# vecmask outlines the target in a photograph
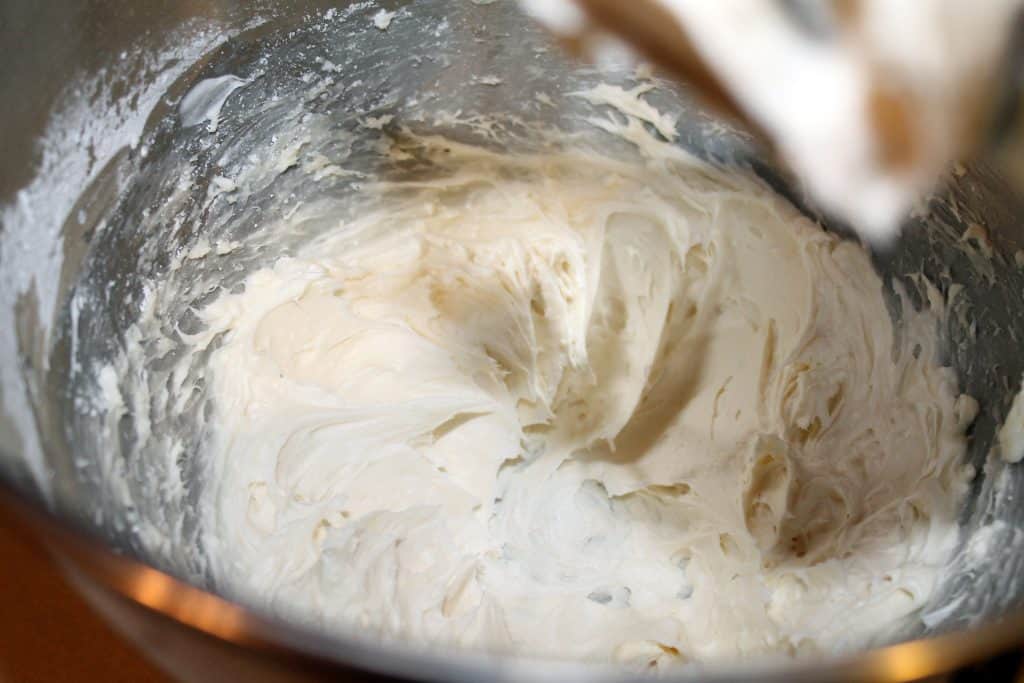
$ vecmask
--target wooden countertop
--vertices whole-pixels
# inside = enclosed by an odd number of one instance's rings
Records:
[[[46,553],[19,523],[0,510],[0,653],[0,683],[57,683],[93,680],[114,683],[168,683],[172,680],[158,670],[105,623],[69,586]]]

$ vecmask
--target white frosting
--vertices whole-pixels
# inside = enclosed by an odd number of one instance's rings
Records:
[[[1012,463],[1019,462],[1024,456],[1024,389],[1014,396],[1010,409],[998,434],[998,440],[1000,455],[1006,461]],[[1021,385],[1024,386],[1024,378]]]
[[[227,333],[209,362],[218,429],[205,490],[205,543],[215,576],[228,591],[319,624],[431,643],[653,666],[770,652],[799,654],[861,647],[927,601],[957,538],[955,515],[971,471],[961,464],[969,400],[958,402],[954,374],[934,363],[934,315],[906,311],[899,335],[891,324],[879,280],[863,248],[826,234],[760,185],[679,160],[646,166],[581,155],[512,157],[444,142],[431,152],[440,167],[430,178],[376,186],[364,213],[298,254],[249,276],[241,293],[225,294],[202,312],[210,336]]]
[[[222,109],[232,94],[250,82],[230,74],[200,81],[183,97],[179,106],[179,113],[182,125],[186,127],[193,126],[205,122],[210,132],[216,132],[218,127]]]
[[[387,30],[397,13],[381,9],[373,16],[373,23],[376,28],[383,31]]]

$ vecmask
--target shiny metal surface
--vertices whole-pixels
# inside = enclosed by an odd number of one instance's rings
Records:
[[[138,314],[140,289],[147,277],[235,283],[252,267],[276,256],[247,244],[220,266],[195,262],[172,272],[168,264],[200,234],[246,240],[233,218],[274,209],[262,195],[227,205],[206,202],[211,178],[237,157],[309,114],[334,135],[353,135],[353,160],[373,172],[385,171],[356,136],[359,116],[393,112],[397,123],[429,130],[438,111],[509,115],[586,137],[585,118],[595,113],[571,91],[602,79],[632,85],[631,72],[597,71],[570,63],[505,0],[489,4],[438,1],[365,3],[89,0],[44,3],[16,0],[0,6],[0,42],[17,47],[0,78],[0,95],[11,105],[0,112],[0,254],[7,269],[0,277],[0,334],[0,465],[5,503],[32,520],[89,600],[181,677],[197,681],[227,670],[282,680],[362,675],[437,680],[621,680],[617,671],[570,663],[493,657],[464,652],[425,652],[348,633],[322,634],[282,622],[222,599],[190,546],[197,538],[194,506],[203,483],[189,476],[189,460],[202,450],[202,395],[178,408],[153,404],[151,442],[139,439],[138,415],[129,410],[114,419],[86,408],[95,369],[116,356]],[[1013,501],[1024,490],[1024,474],[990,456],[990,445],[1024,371],[1018,340],[1024,338],[1024,277],[1013,256],[1024,244],[1024,205],[996,174],[981,165],[950,178],[950,189],[930,199],[895,247],[875,255],[879,268],[920,303],[929,294],[918,275],[927,276],[941,294],[962,283],[947,324],[947,358],[983,410],[973,430],[971,458],[980,473],[963,512],[964,546],[925,620],[914,620],[891,639],[909,642],[831,661],[793,664],[755,662],[679,671],[680,678],[783,680],[913,680],[951,670],[1024,642],[1024,587],[1016,579],[1024,563],[1019,531],[1024,513]],[[796,202],[802,202],[745,135],[713,124],[682,91],[667,83],[650,97],[661,107],[680,111],[681,145],[716,163],[750,167]],[[178,103],[197,81],[228,73],[252,80],[229,101],[215,136],[179,125]],[[182,503],[159,498],[161,437],[180,445],[190,496]],[[288,173],[266,176],[266,194],[312,201],[318,192],[342,199],[355,190],[346,180],[316,186]],[[127,369],[159,384],[165,373],[156,354]],[[92,129],[82,123],[128,101],[126,114],[106,128]],[[387,33],[372,28],[369,19],[380,6],[402,10]],[[337,67],[337,77],[320,91],[300,77],[305,73],[324,73],[324,59]],[[187,307],[202,303],[205,290],[164,310],[169,320],[185,320]],[[194,169],[194,193],[170,201],[183,168]],[[180,529],[176,544],[155,545],[144,530]],[[528,134],[510,125],[503,146],[530,145]],[[123,468],[127,492],[110,487],[110,468]],[[981,557],[971,549],[983,531],[993,539]],[[986,228],[975,242],[961,238],[972,224]],[[539,106],[534,93],[548,93],[557,107]],[[472,138],[473,129],[455,126],[444,133]],[[486,74],[501,78],[499,86],[473,82]],[[329,135],[310,144],[329,151]],[[64,126],[76,134],[54,136]]]

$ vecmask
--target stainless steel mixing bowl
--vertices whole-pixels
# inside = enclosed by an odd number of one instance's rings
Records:
[[[637,77],[626,67],[591,68],[571,63],[506,0],[400,2],[169,0],[9,0],[0,6],[0,42],[8,47],[0,79],[0,124],[0,489],[5,507],[29,520],[87,598],[168,669],[189,680],[224,675],[260,680],[387,676],[430,680],[629,678],[620,671],[576,663],[507,658],[468,652],[428,652],[351,632],[317,633],[219,598],[203,563],[194,507],[205,483],[195,472],[212,406],[204,394],[200,358],[187,377],[170,372],[195,321],[189,311],[267,262],[329,228],[328,214],[346,209],[360,182],[358,175],[324,172],[335,159],[368,175],[417,173],[417,160],[389,161],[365,131],[368,116],[400,145],[405,128],[509,148],[529,148],[535,125],[557,130],[573,144],[598,144],[632,155],[628,144],[601,136],[591,119],[618,115],[572,94],[602,80],[633,88]],[[1021,200],[983,163],[951,174],[947,188],[924,202],[897,244],[874,255],[890,286],[905,288],[916,306],[938,296],[949,299],[945,356],[982,410],[971,431],[970,459],[979,472],[961,515],[963,541],[933,602],[871,651],[822,661],[721,663],[679,670],[675,675],[723,680],[910,680],[946,672],[1024,643],[1022,512],[1015,502],[1024,484],[1024,471],[999,459],[991,447],[1024,371],[1024,272],[1014,256],[1024,243]],[[663,110],[679,113],[679,145],[712,163],[749,168],[811,214],[798,192],[765,159],[752,139],[714,120],[672,83],[662,82],[646,96]],[[297,212],[304,230],[269,250],[261,234],[281,212]],[[152,301],[151,281],[190,285],[181,299]],[[232,245],[205,258],[183,258],[202,238]],[[144,307],[161,338],[132,339]],[[372,24],[381,7],[398,12],[386,31]],[[171,477],[182,480],[187,496],[176,499],[163,484]],[[480,127],[476,114],[491,115],[498,127]],[[150,391],[144,402],[130,390],[142,382]],[[143,350],[135,359],[124,356],[129,342]]]

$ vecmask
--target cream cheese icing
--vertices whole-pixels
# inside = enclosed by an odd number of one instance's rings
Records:
[[[899,328],[892,324],[881,282],[864,248],[828,234],[757,182],[687,161],[645,165],[574,152],[515,156],[435,140],[424,142],[436,171],[419,178],[368,185],[366,209],[305,249],[247,277],[243,291],[225,294],[201,311],[209,339],[223,335],[208,367],[218,433],[209,450],[204,542],[214,576],[226,591],[312,623],[428,643],[655,667],[763,653],[809,654],[850,650],[881,636],[927,602],[957,541],[956,513],[973,471],[962,462],[971,401],[958,395],[955,375],[936,362],[936,314],[904,307]]]

